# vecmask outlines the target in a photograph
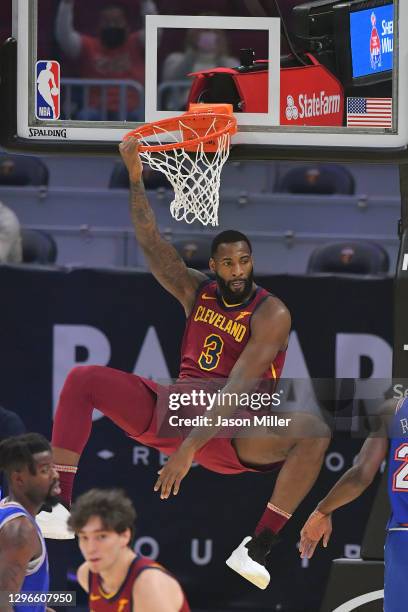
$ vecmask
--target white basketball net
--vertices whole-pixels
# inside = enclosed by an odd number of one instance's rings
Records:
[[[229,155],[230,147],[230,134],[226,132],[217,138],[217,152],[208,154],[204,150],[204,142],[200,142],[195,152],[188,152],[182,147],[156,152],[146,151],[140,152],[141,159],[148,163],[152,169],[162,172],[171,184],[176,195],[170,205],[171,215],[178,221],[182,220],[190,224],[198,220],[204,225],[218,226],[219,195],[221,170]],[[141,144],[152,146],[158,144],[178,143],[198,138],[200,134],[180,118],[177,129],[170,131],[158,125],[153,126],[153,135],[146,137],[139,135]],[[218,131],[225,123],[219,125],[219,119],[215,116],[208,126],[205,135],[205,141],[211,140],[211,135]]]

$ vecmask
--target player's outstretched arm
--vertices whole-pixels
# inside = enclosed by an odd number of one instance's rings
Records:
[[[130,184],[130,197],[131,217],[137,240],[142,248],[150,269],[152,273],[161,285],[182,303],[188,316],[194,303],[197,287],[207,278],[205,274],[188,268],[173,246],[161,236],[157,226],[155,216],[146,196],[142,178],[143,167],[138,151],[139,143],[136,138],[131,137],[121,143],[119,148],[122,158],[129,172]]]
[[[34,556],[39,543],[38,536],[34,526],[26,517],[20,517],[12,520],[3,527],[0,532],[0,592],[6,592],[19,593],[24,580],[28,563]],[[0,605],[0,612],[8,612],[13,610],[13,606],[9,605]]]
[[[332,532],[331,513],[338,508],[349,503],[359,497],[368,487],[372,482],[386,456],[388,445],[388,439],[383,435],[377,433],[366,440],[353,466],[343,475],[326,496],[318,505],[315,510],[309,517],[301,531],[300,552],[302,558],[311,558],[319,542],[323,537],[323,547],[327,546]]]
[[[184,597],[180,586],[177,581],[173,577],[158,569],[145,569],[136,580],[133,587],[133,600],[138,602],[137,605],[138,612],[178,612],[182,606]]]

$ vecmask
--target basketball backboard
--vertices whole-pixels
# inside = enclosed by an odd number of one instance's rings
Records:
[[[231,102],[238,121],[238,131],[232,140],[231,158],[362,159],[384,161],[408,160],[408,3],[403,0],[320,0],[304,3],[277,0],[285,14],[279,14],[271,0],[253,3],[249,0],[241,2],[202,0],[194,3],[194,17],[189,0],[123,0],[124,11],[109,3],[108,16],[104,4],[90,0],[60,0],[57,6],[48,0],[13,0],[13,39],[2,50],[2,119],[1,140],[5,148],[38,151],[86,151],[113,152],[125,133],[139,124],[183,113],[189,102]]]

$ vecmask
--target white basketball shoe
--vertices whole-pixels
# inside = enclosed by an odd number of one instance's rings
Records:
[[[247,535],[241,543],[232,553],[230,557],[226,561],[227,566],[261,589],[266,589],[270,581],[270,575],[265,566],[252,559],[249,555],[246,544],[252,540],[252,537],[248,536]]]
[[[61,540],[74,539],[75,535],[72,531],[69,530],[67,526],[67,521],[70,515],[69,511],[60,503],[53,507],[51,511],[43,510],[36,516],[36,521],[41,530],[44,538]]]

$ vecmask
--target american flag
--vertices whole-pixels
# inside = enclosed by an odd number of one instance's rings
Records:
[[[347,99],[347,127],[364,127],[387,128],[392,128],[392,98],[370,98],[352,97]]]

